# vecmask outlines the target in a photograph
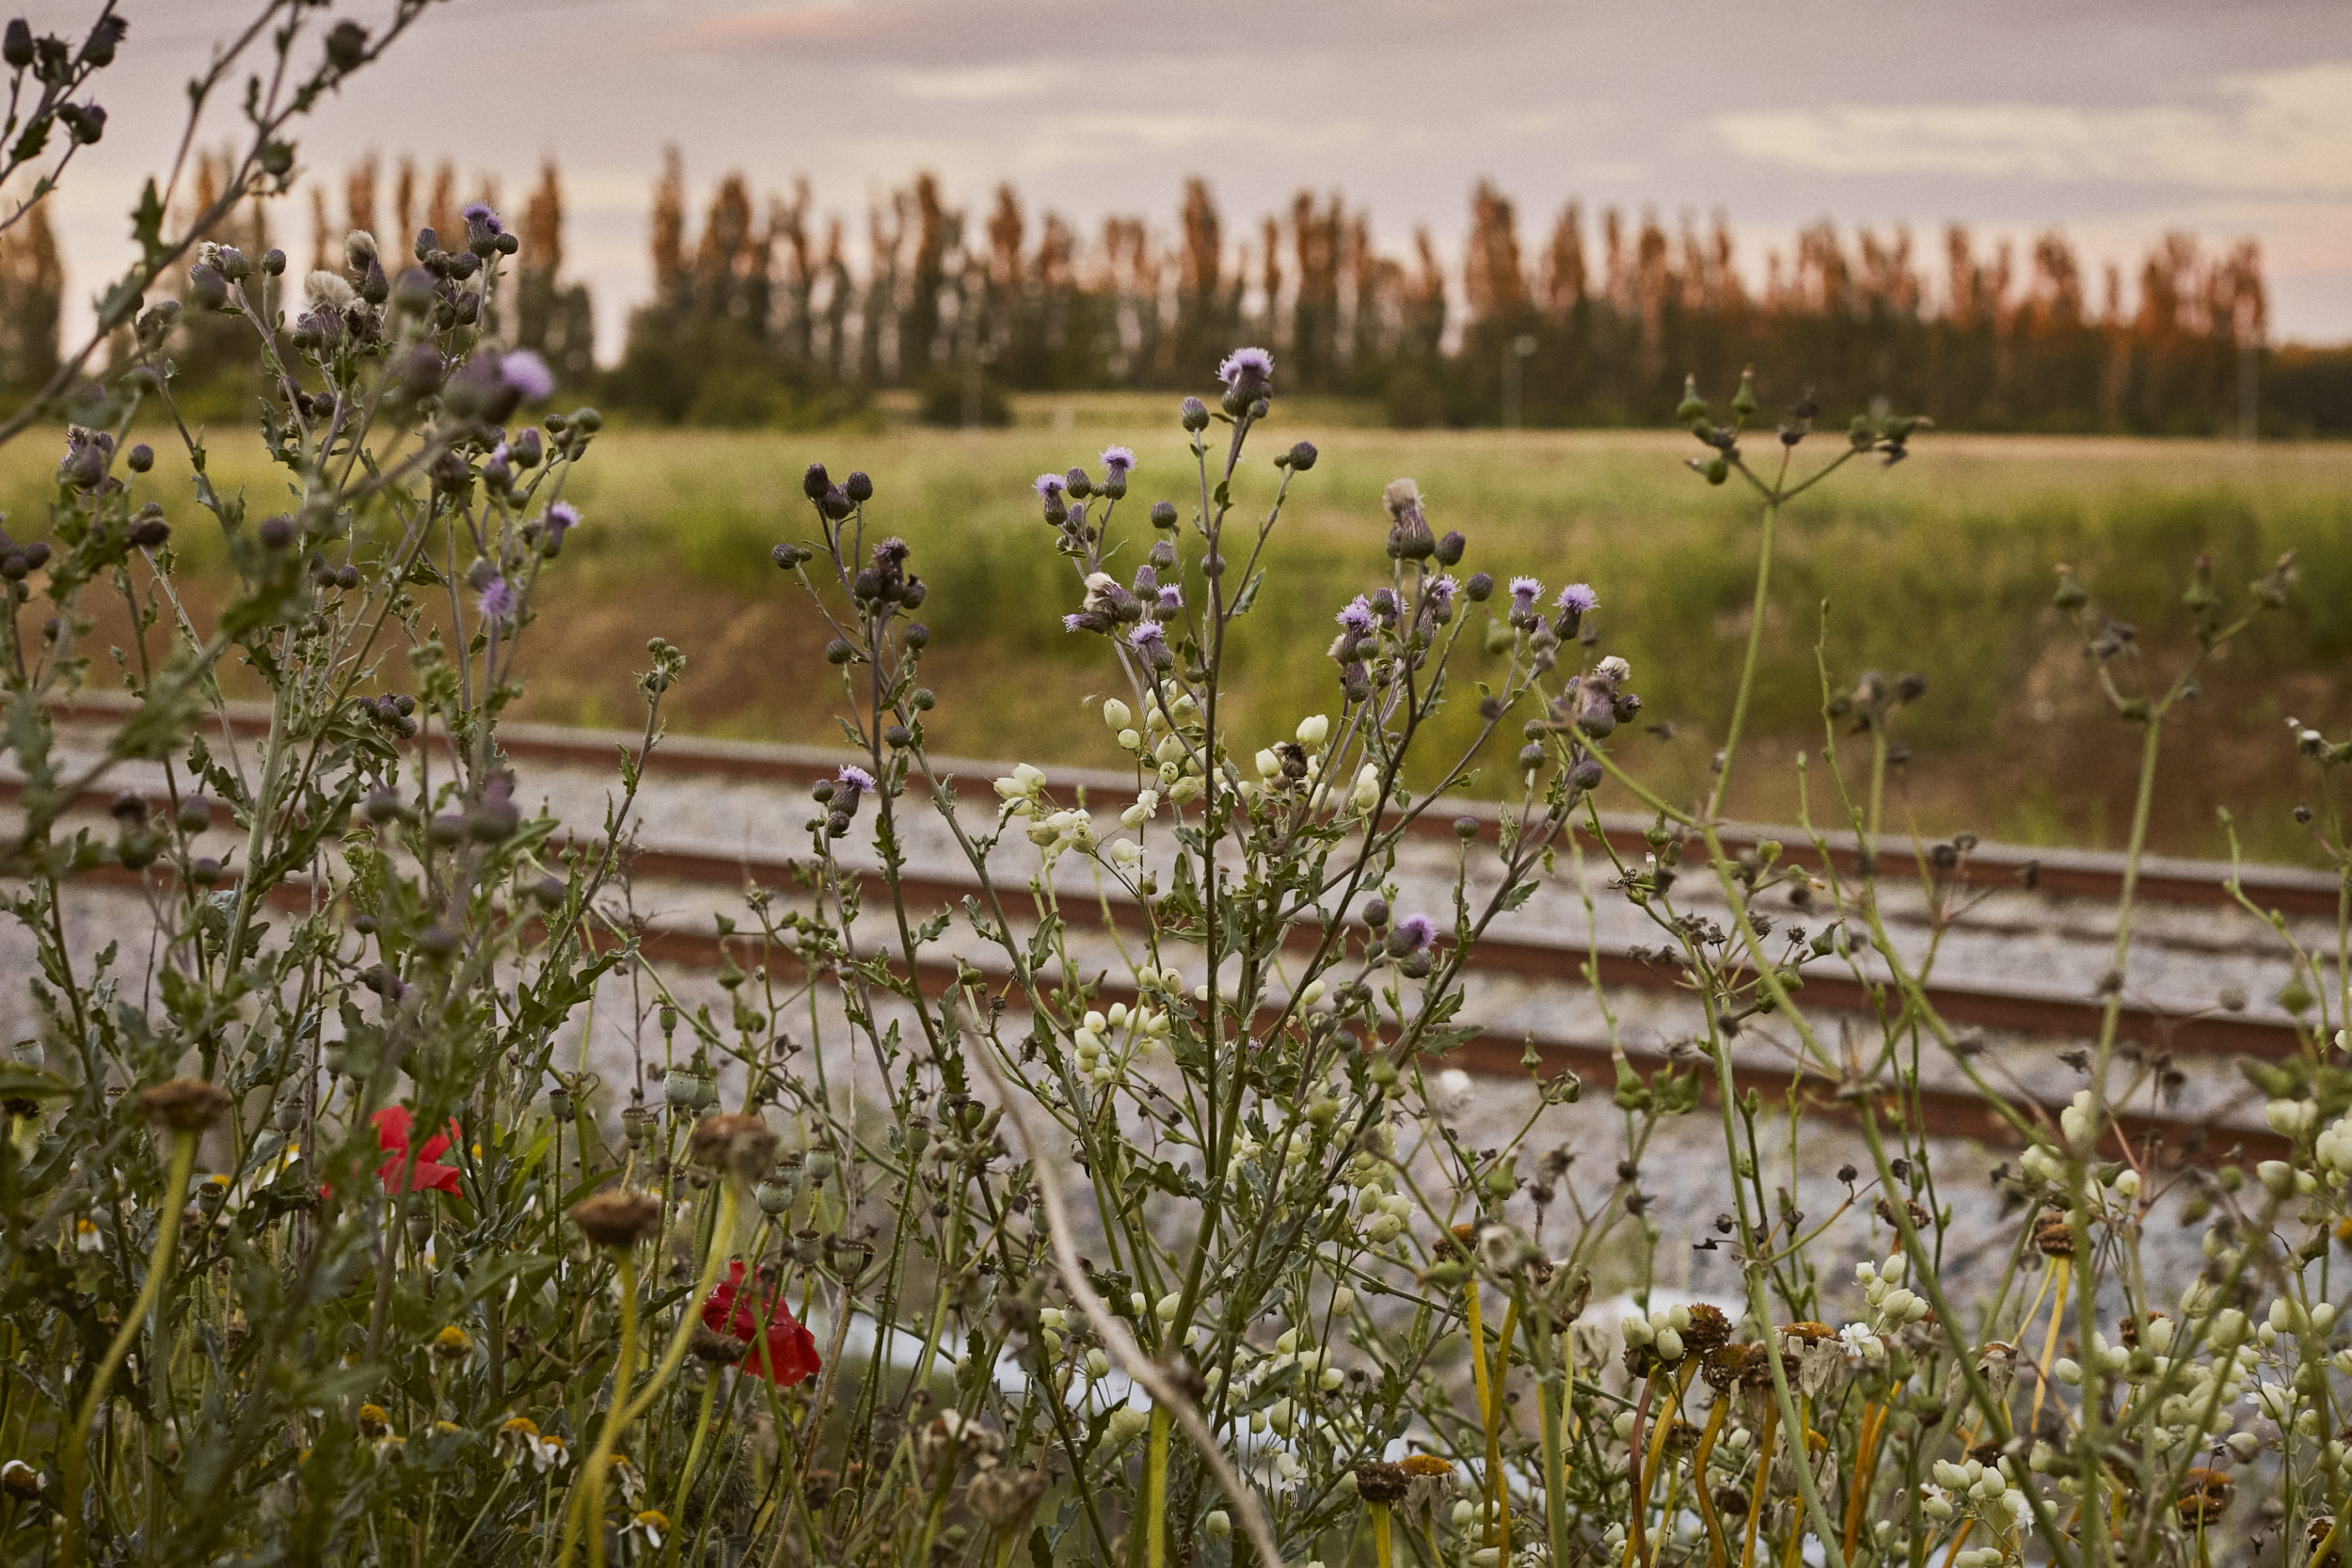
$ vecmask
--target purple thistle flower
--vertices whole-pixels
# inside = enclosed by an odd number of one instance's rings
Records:
[[[1181,589],[1173,584],[1160,587],[1157,593],[1157,607],[1162,614],[1173,614],[1183,609],[1184,601]]]
[[[550,540],[560,543],[568,531],[579,524],[580,516],[578,509],[569,502],[556,501],[549,505],[543,517],[543,529]]]
[[[1510,586],[1514,612],[1523,614],[1531,610],[1535,600],[1542,594],[1542,585],[1539,579],[1532,577],[1518,577],[1512,579]]]
[[[1060,473],[1047,472],[1040,475],[1033,483],[1033,489],[1040,498],[1050,501],[1065,494],[1068,488],[1066,479]]]
[[[837,771],[835,783],[838,788],[849,793],[854,798],[872,791],[876,787],[873,776],[866,770],[853,765],[845,765]]]
[[[1420,951],[1431,945],[1437,936],[1435,923],[1427,915],[1416,913],[1403,918],[1396,925],[1395,933],[1408,944],[1407,951]]]
[[[1100,460],[1110,477],[1122,480],[1136,466],[1136,456],[1131,450],[1122,446],[1114,445],[1104,450],[1100,455]]]
[[[480,225],[492,234],[502,232],[502,224],[495,211],[487,203],[477,201],[467,206],[462,210],[461,216],[469,226]]]
[[[1375,626],[1374,612],[1368,600],[1359,594],[1339,612],[1335,618],[1337,625],[1359,637],[1370,635]]]
[[[535,352],[526,349],[508,352],[499,361],[499,376],[525,402],[536,402],[548,396],[554,388],[554,378],[545,360]]]
[[[1229,390],[1247,396],[1253,396],[1268,388],[1275,368],[1270,353],[1263,348],[1244,347],[1232,352],[1220,364],[1216,375]]]
[[[1433,610],[1442,612],[1450,609],[1458,591],[1458,584],[1451,575],[1440,574],[1428,581],[1423,591],[1424,604]]]
[[[1578,582],[1567,585],[1560,593],[1556,601],[1559,610],[1579,614],[1587,613],[1599,608],[1597,594],[1589,584]]]
[[[482,614],[488,619],[502,621],[511,618],[517,609],[518,599],[513,588],[502,576],[492,575],[480,590],[479,606]]]
[[[1165,633],[1156,622],[1146,621],[1137,625],[1128,635],[1129,645],[1146,651],[1152,645],[1164,643]]]
[[[1091,625],[1091,618],[1085,612],[1073,612],[1065,615],[1062,619],[1066,631],[1074,632],[1091,629],[1100,629]]]

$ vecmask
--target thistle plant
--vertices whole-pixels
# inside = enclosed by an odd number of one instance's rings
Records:
[[[1692,800],[1653,786],[1639,673],[1609,650],[1608,588],[1558,561],[1491,561],[1410,478],[1391,483],[1330,597],[1327,702],[1271,714],[1240,679],[1272,538],[1321,454],[1279,441],[1276,360],[1244,347],[1178,413],[1187,467],[1154,474],[1124,446],[1036,481],[1032,543],[1069,566],[1061,631],[1102,673],[1087,716],[1118,772],[1083,784],[1014,759],[977,778],[930,750],[926,564],[890,533],[888,480],[810,466],[772,559],[826,633],[841,752],[808,794],[792,869],[686,932],[660,927],[630,855],[684,654],[657,639],[639,684],[644,719],[595,823],[538,811],[501,736],[565,538],[596,524],[566,495],[602,424],[494,334],[518,243],[483,205],[460,233],[347,237],[342,268],[290,281],[284,260],[189,237],[181,299],[129,306],[130,351],[73,405],[48,516],[0,540],[14,817],[1,848],[33,1030],[0,1069],[0,1559],[10,1562],[1097,1563],[1942,1564],[2341,1561],[2351,1354],[2336,1325],[2352,1160],[2345,959],[2277,920],[2296,972],[2297,1052],[2252,1070],[2274,1142],[2256,1162],[2164,1148],[2126,1119],[2169,1070],[2123,1037],[2135,893],[2164,731],[2246,619],[2289,600],[2291,561],[2237,599],[2192,570],[2189,663],[2168,671],[2068,573],[2058,596],[2142,767],[2106,1006],[2073,1102],[2049,1117],[1934,1005],[1942,940],[1969,915],[1968,839],[1925,843],[1888,797],[1922,676],[1822,673],[1822,743],[1786,842],[1726,838],[1782,535],[1814,484],[1903,458],[1925,421],[1864,415],[1821,460],[1809,397],[1761,433],[1756,389],[1684,404],[1703,479],[1753,493],[1757,557],[1740,675],[1708,785]],[[1492,938],[1572,910],[1614,1065],[1604,1097],[1529,1043],[1515,1078],[1490,1047]],[[176,400],[174,351],[189,310],[240,323],[269,387],[256,423],[285,499],[224,493]],[[1923,1091],[1939,1074],[1972,1085],[2020,1148],[1999,1176],[2005,1256],[1958,1260],[1953,1144],[1931,1135]],[[1662,1061],[1629,1053],[1598,958],[1603,913],[1647,922],[1693,1026]],[[1738,1275],[1713,1297],[1685,1291],[1649,1186],[1699,1125],[1730,1205],[1704,1246]],[[2352,892],[2337,785],[2352,746],[2294,726],[2320,776],[2313,837]],[[172,543],[189,526],[219,531],[236,591],[199,615]],[[1867,1014],[1806,1007],[1806,978],[1837,973],[1866,989]],[[2154,1226],[2202,1227],[2203,1267],[2165,1275]],[[383,41],[332,31],[319,90]],[[184,449],[193,495],[162,492],[150,438]],[[1807,1147],[1831,1117],[1857,1156],[1832,1175]],[[230,662],[268,693],[262,715],[226,701]],[[658,937],[693,937],[714,966],[690,971]],[[1641,811],[1639,852],[1602,810]],[[130,632],[91,644],[101,602]]]

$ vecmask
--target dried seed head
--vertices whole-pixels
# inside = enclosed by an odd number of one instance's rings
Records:
[[[1407,1495],[1412,1478],[1401,1464],[1374,1461],[1359,1465],[1355,1473],[1359,1497],[1367,1504],[1388,1506],[1401,1502]]]
[[[773,1169],[781,1141],[761,1117],[749,1113],[730,1113],[708,1117],[696,1126],[690,1139],[690,1156],[697,1163],[714,1170],[731,1173],[747,1181],[757,1180]]]
[[[699,1360],[715,1365],[732,1365],[741,1360],[750,1349],[749,1342],[714,1330],[698,1320],[690,1333],[689,1349]]]
[[[654,1196],[613,1188],[592,1194],[570,1210],[572,1220],[594,1244],[617,1249],[628,1249],[651,1235],[659,1223],[661,1206]]]
[[[981,1471],[966,1486],[966,1499],[974,1512],[999,1536],[1016,1536],[1033,1514],[1047,1481],[1043,1471],[1031,1468],[1011,1469],[1001,1466]]]
[[[1905,1199],[1903,1205],[1915,1231],[1923,1230],[1930,1223],[1931,1215],[1924,1206],[1915,1201]],[[1890,1226],[1898,1226],[1893,1200],[1883,1196],[1874,1205],[1874,1212],[1879,1219]]]
[[[1700,1364],[1700,1373],[1708,1386],[1719,1393],[1727,1391],[1739,1383],[1750,1358],[1760,1351],[1760,1347],[1751,1343],[1727,1343],[1707,1352]]]
[[[2033,1246],[2049,1258],[2072,1258],[2076,1250],[2072,1226],[2064,1213],[2053,1211],[2042,1214],[2034,1224],[2032,1233]]]
[[[1707,1303],[1693,1303],[1689,1307],[1691,1322],[1680,1333],[1687,1351],[1693,1353],[1707,1353],[1727,1344],[1733,1333],[1733,1323],[1722,1310]]]
[[[153,1086],[139,1095],[139,1103],[151,1120],[176,1132],[200,1132],[215,1124],[230,1105],[228,1096],[208,1082],[180,1077]]]
[[[2226,1512],[2234,1495],[2235,1483],[2226,1473],[2204,1466],[2191,1466],[2185,1474],[2177,1500],[2178,1516],[2184,1526],[2192,1527],[2216,1524]]]

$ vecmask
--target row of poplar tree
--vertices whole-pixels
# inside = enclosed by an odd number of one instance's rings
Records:
[[[1851,408],[1880,396],[1962,428],[2188,434],[2352,434],[2352,350],[2268,346],[2262,263],[2250,241],[2216,253],[2175,234],[2151,247],[2133,277],[2109,264],[2093,277],[2061,233],[2043,234],[2023,254],[1947,227],[1932,264],[1906,230],[1845,236],[1824,222],[1767,257],[1757,283],[1737,262],[1729,229],[1565,208],[1537,245],[1524,241],[1514,202],[1486,182],[1475,187],[1460,271],[1449,271],[1425,228],[1400,256],[1376,245],[1368,212],[1312,194],[1237,232],[1202,180],[1188,181],[1171,233],[1133,216],[1109,218],[1090,237],[1050,211],[1033,216],[1008,184],[977,214],[950,206],[929,173],[870,203],[861,221],[816,210],[805,182],[760,199],[742,174],[725,175],[694,224],[681,159],[672,150],[653,196],[652,296],[634,309],[615,364],[597,368],[590,295],[564,274],[563,183],[551,163],[513,210],[489,182],[461,189],[455,169],[367,162],[309,186],[311,265],[337,265],[349,228],[410,238],[421,226],[459,233],[464,202],[486,198],[520,230],[517,285],[494,329],[545,355],[564,384],[653,420],[737,425],[820,423],[857,411],[880,388],[914,388],[925,418],[946,424],[1001,420],[1009,392],[1197,386],[1231,345],[1256,341],[1274,350],[1285,389],[1375,399],[1393,423],[1621,424],[1664,422],[1689,372],[1720,390],[1751,363],[1779,396],[1814,388],[1825,407]],[[64,273],[41,209],[0,240],[0,386],[24,389],[56,367]],[[218,363],[222,396],[243,396],[216,325],[192,320],[182,361],[197,384]],[[254,202],[220,235],[258,250],[271,244],[271,211]],[[209,203],[225,166],[199,159],[189,203]]]

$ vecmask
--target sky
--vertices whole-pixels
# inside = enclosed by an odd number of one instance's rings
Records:
[[[1945,222],[1966,222],[1987,240],[2061,228],[2090,260],[2131,262],[2163,231],[2186,229],[2213,246],[2257,239],[2271,284],[2273,340],[2352,341],[2352,4],[2344,0],[1788,0],[1739,8],[1669,0],[444,0],[387,59],[324,103],[298,140],[302,164],[333,181],[364,153],[458,163],[466,193],[493,174],[516,207],[545,156],[560,162],[568,198],[567,268],[595,290],[608,360],[628,305],[648,292],[647,212],[664,145],[680,148],[696,199],[731,168],[765,193],[806,176],[820,206],[860,215],[869,197],[933,169],[953,206],[982,209],[999,181],[1091,229],[1104,214],[1140,214],[1169,234],[1184,178],[1208,178],[1234,235],[1307,187],[1370,211],[1376,242],[1400,250],[1425,223],[1446,255],[1458,257],[1471,186],[1488,177],[1518,202],[1522,245],[1534,252],[1564,201],[1729,218],[1751,275],[1802,225],[1909,225],[1931,255]],[[79,159],[53,200],[72,288],[84,296],[128,256],[126,214],[144,172],[167,161],[181,128],[182,86],[247,0],[122,0],[132,34],[97,96],[113,113],[104,140]],[[85,24],[96,1],[31,0],[37,28]],[[308,247],[308,206],[288,206],[278,234],[298,256]],[[386,0],[339,0],[334,14],[380,19]]]

